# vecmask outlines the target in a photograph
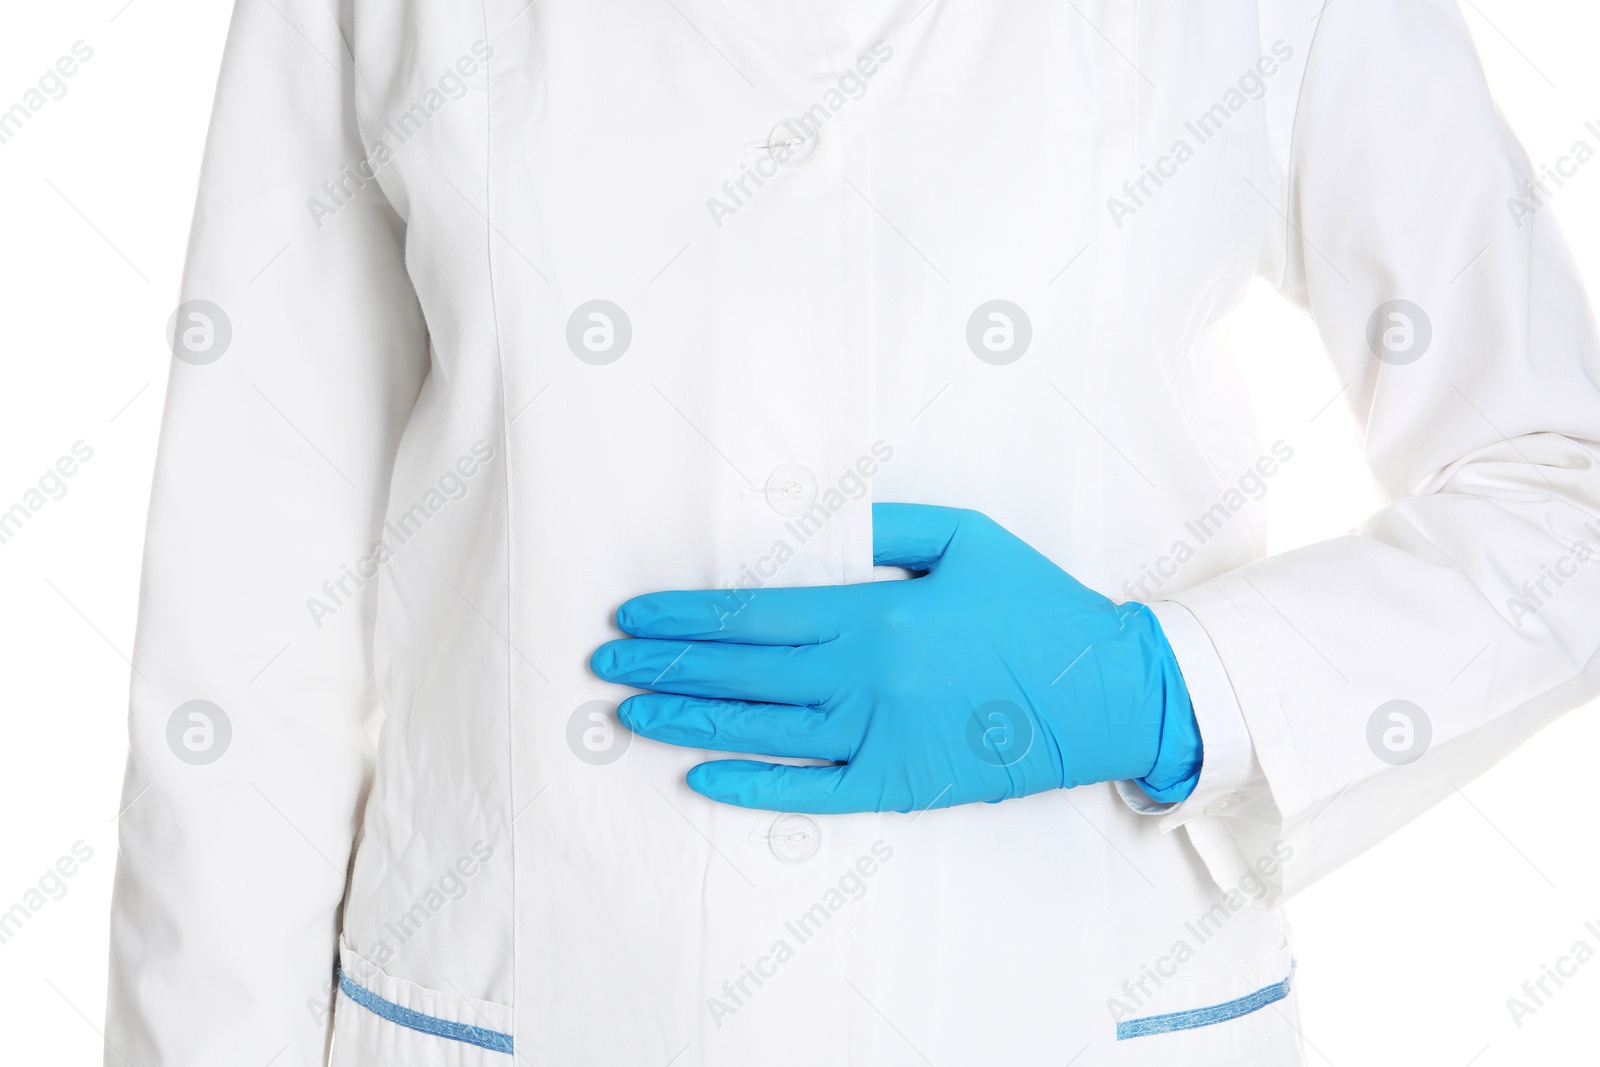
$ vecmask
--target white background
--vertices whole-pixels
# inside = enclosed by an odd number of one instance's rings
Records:
[[[78,440],[94,450],[66,488],[0,549],[0,811],[0,912],[12,906],[81,840],[94,854],[0,951],[0,1062],[23,1064],[99,1064],[106,979],[107,927],[143,525],[166,372],[165,324],[175,301],[203,139],[229,12],[225,0],[99,0],[95,2],[12,4],[0,19],[0,111],[11,105],[78,40],[94,50],[65,90],[0,149],[0,201],[5,204],[0,286],[6,340],[0,410],[0,511],[12,505]],[[1600,952],[1600,866],[1591,814],[1600,724],[1593,706],[1573,713],[1410,827],[1292,901],[1308,1062],[1343,1067],[1600,1063],[1600,958],[1589,963],[1519,1028],[1505,1002],[1581,939]],[[1274,551],[1348,530],[1376,503],[1352,429],[1308,319],[1259,290],[1232,321],[1258,393],[1264,441],[1291,440],[1297,455],[1270,484]],[[1600,13],[1573,0],[1462,0],[1497,96],[1536,164],[1556,162],[1581,138],[1600,148]],[[1600,293],[1600,158],[1580,169],[1554,202],[1591,292]]]

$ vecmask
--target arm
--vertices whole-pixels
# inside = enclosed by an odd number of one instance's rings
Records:
[[[1451,0],[1343,0],[1324,8],[1308,60],[1287,168],[1287,203],[1267,212],[1274,231],[1266,259],[1281,290],[1313,315],[1363,428],[1368,462],[1393,501],[1354,534],[1267,559],[1177,595],[1208,634],[1237,695],[1263,777],[1242,776],[1223,809],[1184,808],[1165,817],[1185,825],[1215,875],[1226,884],[1256,859],[1287,854],[1268,902],[1301,888],[1372,845],[1482,772],[1557,715],[1595,694],[1600,677],[1600,347],[1576,272],[1549,212],[1513,212],[1531,168],[1492,102],[1461,14]]]
[[[339,908],[370,763],[366,726],[375,706],[370,647],[371,604],[358,600],[315,622],[306,606],[376,541],[395,449],[428,364],[424,325],[402,261],[403,225],[374,184],[318,226],[306,202],[365,155],[353,113],[347,5],[239,0],[231,27],[204,162],[150,510],[132,688],[130,742],[112,923],[107,1060],[178,1067],[228,1063],[307,1067],[325,1059]]]

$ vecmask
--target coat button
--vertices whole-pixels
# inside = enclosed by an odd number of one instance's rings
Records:
[[[791,463],[780,466],[772,471],[765,484],[764,494],[771,507],[781,515],[792,517],[801,515],[811,508],[817,497],[818,485],[815,475],[806,466]]]
[[[788,863],[803,863],[812,858],[820,848],[820,827],[812,817],[801,814],[782,814],[775,819],[767,834],[769,846],[776,857]]]
[[[767,138],[766,147],[773,160],[782,166],[793,167],[803,166],[815,156],[820,140],[820,127],[802,116],[785,120],[774,127]]]
[[[1231,811],[1240,805],[1245,799],[1244,794],[1236,791],[1232,791],[1224,794],[1205,808],[1206,814],[1218,815]]]

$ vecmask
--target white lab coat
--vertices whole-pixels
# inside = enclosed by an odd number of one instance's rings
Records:
[[[1566,250],[1492,101],[1458,10],[1447,1],[1280,0],[1034,2],[582,0],[237,0],[198,200],[173,364],[148,534],[113,931],[107,1060],[174,1067],[269,1064],[427,1067],[498,1065],[1280,1065],[1300,1062],[1289,937],[1278,903],[1426,809],[1597,687],[1600,387],[1596,332]],[[1193,693],[1208,754],[1196,796],[1168,811],[1110,784],[909,815],[787,817],[717,805],[686,790],[683,773],[706,754],[631,738],[607,717],[624,692],[586,670],[620,600],[651,589],[869,581],[873,499],[981,509],[1108,596],[1156,601]],[[1389,504],[1351,535],[1260,561],[1255,485],[1293,459],[1293,440],[1263,450],[1214,325],[1259,274],[1315,316]]]

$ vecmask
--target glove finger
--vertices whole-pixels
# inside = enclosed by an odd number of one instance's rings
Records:
[[[841,716],[806,707],[732,700],[717,700],[661,694],[648,694],[627,698],[619,708],[619,719],[635,733],[658,741],[687,747],[781,757],[809,758],[844,761],[854,749],[850,732]]]
[[[632,636],[661,639],[717,641],[772,645],[814,645],[838,635],[842,616],[856,606],[842,596],[843,587],[819,587],[785,587],[754,589],[661,591],[634,597],[622,604],[617,613],[617,626]]]
[[[974,514],[968,510],[948,507],[902,503],[874,503],[872,507],[874,564],[886,566],[897,566],[920,571],[932,570],[937,566],[962,523]]]
[[[690,788],[712,800],[740,807],[809,814],[838,814],[875,810],[867,798],[858,796],[848,785],[848,765],[828,767],[800,767],[743,760],[721,760],[701,764],[688,771],[687,782]]]
[[[834,688],[823,652],[828,646],[776,646],[696,641],[672,641],[635,638],[605,642],[591,655],[591,670],[603,680],[655,691],[690,696],[800,705],[817,705],[826,701]]]

